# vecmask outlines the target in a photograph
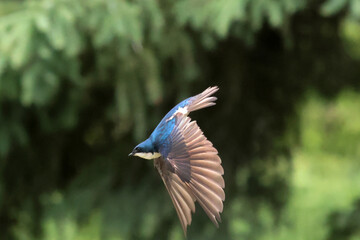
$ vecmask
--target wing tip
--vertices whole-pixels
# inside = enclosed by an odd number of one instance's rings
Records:
[[[209,87],[206,89],[201,93],[193,97],[192,96],[192,100],[189,105],[188,111],[190,112],[215,105],[216,105],[215,101],[218,99],[214,96],[211,96],[220,89],[219,88],[218,86],[212,86],[214,87]]]
[[[212,95],[219,90],[219,87],[215,85],[216,86],[211,86],[204,90],[201,94],[202,95],[208,96],[207,97]]]

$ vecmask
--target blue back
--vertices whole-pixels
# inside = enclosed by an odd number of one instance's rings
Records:
[[[174,118],[168,121],[167,121],[178,109],[178,108],[187,106],[191,97],[184,100],[171,109],[165,116],[158,125],[152,133],[150,137],[151,140],[154,145],[154,146],[165,158],[167,155],[171,150],[171,140],[169,137],[174,128],[176,119]]]
[[[189,104],[189,100],[193,97],[190,97],[186,99],[181,102],[174,107],[167,113],[159,124],[158,126],[163,122],[164,122],[169,118],[177,111],[179,107],[183,107],[182,108],[188,105]]]

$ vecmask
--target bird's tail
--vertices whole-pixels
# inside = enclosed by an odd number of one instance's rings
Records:
[[[212,95],[220,89],[216,86],[214,87],[210,87],[205,90],[201,93],[191,98],[190,101],[188,108],[189,113],[190,112],[198,110],[204,108],[212,106],[216,104],[215,102],[217,99],[216,97],[212,96],[210,95]]]

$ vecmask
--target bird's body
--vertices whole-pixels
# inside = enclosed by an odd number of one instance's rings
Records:
[[[185,235],[187,226],[191,224],[191,212],[195,212],[195,207],[194,202],[198,201],[201,206],[214,224],[218,227],[218,221],[221,221],[220,214],[223,209],[223,203],[225,196],[223,189],[225,185],[223,178],[223,169],[221,165],[221,160],[217,154],[218,152],[206,138],[196,123],[189,118],[188,114],[192,111],[211,106],[215,104],[216,97],[210,96],[217,91],[218,87],[212,87],[207,89],[202,93],[184,100],[178,104],[168,112],[155,129],[148,139],[136,146],[130,155],[138,156],[147,159],[154,159],[154,164],[158,171],[169,193],[175,207],[183,228]]]

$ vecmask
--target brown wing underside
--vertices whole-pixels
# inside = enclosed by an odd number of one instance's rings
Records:
[[[195,205],[194,203],[196,199],[192,193],[191,189],[181,180],[177,174],[173,173],[167,165],[163,158],[160,157],[154,160],[154,164],[158,170],[161,177],[163,181],[170,196],[179,218],[185,235],[186,233],[187,226],[191,224],[191,212],[195,212]]]
[[[155,159],[154,163],[158,170],[169,193],[178,215],[185,234],[187,226],[191,224],[191,212],[195,212],[195,208],[194,201],[198,201],[200,205],[214,224],[218,227],[218,221],[221,222],[220,214],[223,209],[223,202],[225,198],[224,188],[225,184],[222,176],[224,172],[221,164],[221,160],[211,142],[207,140],[198,126],[195,121],[190,122],[190,118],[183,116],[177,116],[177,123],[172,135],[173,145],[172,150],[165,159],[161,158]]]

